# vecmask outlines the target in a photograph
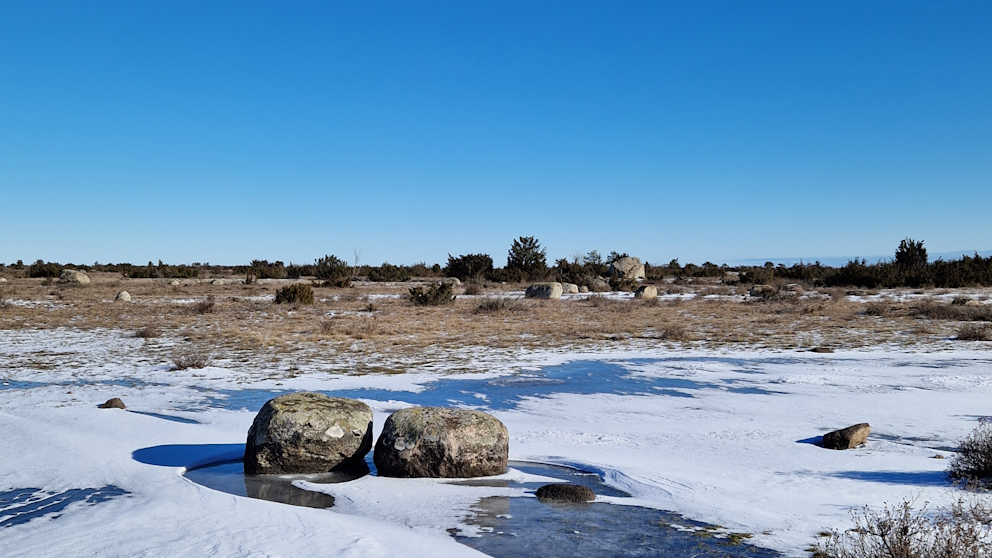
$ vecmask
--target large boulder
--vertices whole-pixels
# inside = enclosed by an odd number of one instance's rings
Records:
[[[84,273],[77,270],[69,269],[64,269],[61,273],[58,282],[64,284],[71,284],[86,285],[90,283],[90,278]]]
[[[562,284],[557,282],[546,282],[544,283],[535,283],[531,285],[525,290],[525,298],[550,299],[560,299],[563,292]]]
[[[749,290],[749,295],[752,297],[770,297],[774,295],[777,291],[776,287],[769,285],[753,285]]]
[[[579,294],[579,285],[572,283],[565,282],[561,284],[562,286],[563,294]]]
[[[589,287],[585,285],[583,285],[579,287],[579,293],[589,293],[590,291]]]
[[[321,473],[362,460],[372,447],[372,410],[364,402],[308,392],[298,392],[277,397],[268,401],[258,413],[248,433],[245,451],[244,466],[246,474],[300,474]]]
[[[635,280],[645,278],[645,267],[641,262],[639,258],[633,257],[623,257],[610,264],[608,272],[611,277],[628,280]]]
[[[589,282],[588,287],[590,291],[595,292],[610,292],[611,288],[608,282],[601,278],[595,278]]]
[[[115,302],[131,302],[132,298],[130,294],[126,291],[120,291],[115,298]]]
[[[428,477],[435,478],[466,478],[501,474],[505,472],[508,460],[508,430],[498,419],[481,411],[435,407],[414,407],[397,411],[386,419],[382,433],[377,441],[373,458],[379,475],[406,478]]]
[[[658,295],[656,286],[651,285],[645,285],[640,287],[636,290],[634,294],[635,298],[641,298],[647,300],[656,299]]]
[[[841,450],[854,448],[865,443],[871,430],[869,423],[862,423],[824,434],[822,441],[823,448]]]

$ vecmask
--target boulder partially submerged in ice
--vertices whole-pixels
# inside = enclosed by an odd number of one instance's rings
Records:
[[[361,401],[308,392],[298,392],[277,397],[266,402],[256,417],[248,433],[244,461],[245,474],[302,474],[321,473],[362,460],[372,447],[372,409]]]
[[[58,282],[64,284],[71,284],[86,285],[90,283],[90,278],[84,273],[77,270],[70,269],[66,269],[61,272]]]
[[[822,444],[823,448],[841,450],[854,448],[865,443],[871,430],[869,423],[861,423],[828,433],[823,436]]]
[[[595,493],[588,486],[573,484],[565,484],[550,484],[542,486],[535,491],[535,495],[540,501],[563,502],[587,502],[595,500]]]
[[[435,478],[464,478],[495,475],[505,473],[508,460],[508,431],[503,423],[491,415],[473,410],[433,407],[414,407],[397,411],[388,417],[376,445],[373,457],[379,476],[409,478],[428,477]]]
[[[525,298],[548,299],[560,299],[563,293],[563,287],[561,283],[557,282],[545,282],[541,283],[535,283],[531,285],[525,290]]]

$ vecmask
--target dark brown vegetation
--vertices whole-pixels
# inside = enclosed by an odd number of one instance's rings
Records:
[[[961,441],[959,450],[951,461],[948,471],[949,477],[971,483],[986,484],[992,479],[992,418],[987,417],[980,419],[978,426],[965,438]]]
[[[314,292],[310,285],[299,283],[295,283],[279,289],[276,293],[274,301],[278,304],[282,304],[286,303],[300,305],[310,305],[314,303]]]

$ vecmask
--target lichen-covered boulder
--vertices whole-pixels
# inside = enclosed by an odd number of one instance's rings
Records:
[[[372,410],[362,401],[333,397],[311,392],[298,392],[277,397],[268,401],[258,413],[248,433],[245,451],[244,466],[246,474],[306,474],[327,472],[337,467],[351,464],[364,458],[372,447]]]
[[[130,294],[126,291],[120,291],[115,298],[115,302],[131,302],[132,299]]]
[[[588,486],[573,484],[563,484],[550,484],[542,486],[535,491],[535,495],[540,501],[563,502],[587,502],[595,500],[595,493]]]
[[[525,298],[548,299],[560,299],[563,292],[562,284],[557,282],[546,282],[544,283],[535,283],[531,285],[525,290]]]
[[[608,271],[609,275],[620,279],[635,280],[645,278],[645,267],[642,263],[639,258],[633,257],[623,257],[610,264]]]
[[[373,457],[379,476],[410,478],[424,477],[439,478],[465,478],[503,474],[506,470],[508,459],[508,430],[498,419],[481,411],[436,407],[414,407],[396,411],[386,419],[382,433],[377,441]]]
[[[639,298],[647,300],[656,299],[658,295],[656,286],[651,285],[645,285],[640,287],[636,290],[634,294],[635,298]]]
[[[64,269],[61,273],[58,282],[64,284],[71,284],[86,285],[90,283],[90,278],[84,273],[77,270],[69,269]]]
[[[871,430],[869,423],[860,423],[843,429],[827,433],[823,436],[822,444],[823,448],[841,450],[854,448],[865,443]]]

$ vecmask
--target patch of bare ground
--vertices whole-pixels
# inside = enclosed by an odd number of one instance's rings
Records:
[[[850,350],[885,345],[912,347],[947,343],[965,326],[992,320],[992,305],[968,306],[940,298],[908,298],[889,293],[884,300],[857,301],[835,289],[822,292],[784,293],[757,299],[745,296],[743,288],[716,288],[711,285],[659,285],[659,292],[678,291],[684,298],[647,301],[614,295],[569,296],[559,300],[521,300],[523,285],[491,286],[481,296],[468,296],[458,287],[454,304],[442,306],[414,306],[407,298],[411,283],[360,283],[351,288],[316,288],[314,305],[278,305],[271,302],[275,290],[294,281],[264,280],[252,285],[233,284],[215,285],[186,279],[175,287],[162,280],[124,280],[112,274],[94,274],[88,287],[65,287],[38,279],[14,278],[4,285],[0,329],[73,327],[83,329],[107,328],[154,341],[159,336],[210,348],[216,355],[241,351],[306,352],[412,355],[427,349],[473,347],[544,349],[621,344],[758,348],[798,350],[819,346]],[[119,290],[128,290],[134,302],[112,302]],[[968,348],[984,348],[988,343],[970,343]],[[969,292],[977,300],[990,293]]]

